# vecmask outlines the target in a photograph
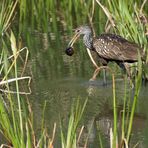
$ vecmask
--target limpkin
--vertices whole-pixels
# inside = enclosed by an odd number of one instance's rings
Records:
[[[93,38],[93,35],[91,27],[87,26],[81,26],[76,29],[75,30],[75,34],[71,40],[68,45],[68,49],[67,47],[66,52],[70,57],[73,53],[73,45],[76,40],[81,36],[79,35],[83,35],[83,43],[84,43],[86,47],[91,60],[96,68],[92,79],[95,79],[98,73],[99,69],[100,69],[96,63],[93,59],[91,55],[90,50],[96,52],[99,58],[99,60],[102,64],[103,66],[101,67],[107,67],[107,65],[108,63],[113,61],[117,63],[120,67],[126,71],[129,77],[130,77],[130,73],[126,63],[133,63],[138,61],[139,54],[140,55],[142,59],[142,49],[135,43],[129,41],[122,37],[118,35],[112,34],[106,33],[108,34],[101,34],[100,36]]]

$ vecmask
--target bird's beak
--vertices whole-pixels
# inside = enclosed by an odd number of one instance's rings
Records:
[[[76,33],[72,38],[68,45],[68,47],[72,47],[76,40],[79,38],[80,34],[78,33]]]

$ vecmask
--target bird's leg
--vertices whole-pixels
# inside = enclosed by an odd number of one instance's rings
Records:
[[[94,72],[93,77],[89,80],[95,80],[97,76],[98,75],[101,68],[104,68],[103,73],[104,71],[104,73],[103,77],[104,75],[103,80],[104,84],[106,84],[106,69],[105,71],[106,66],[99,67],[94,60],[89,49],[87,47],[87,51],[90,58],[93,64],[96,68],[96,70]]]
[[[99,66],[97,65],[93,58],[89,49],[87,47],[87,51],[90,58],[93,64],[96,68],[93,74],[93,77],[89,80],[95,80],[97,75],[98,75],[98,74],[100,70]]]
[[[132,89],[134,87],[134,85],[132,81],[131,73],[129,67],[130,66],[126,63],[117,62],[118,65],[120,65],[118,66],[122,68],[127,75],[129,82],[131,86]]]
[[[134,89],[134,85],[132,80],[131,73],[129,67],[130,66],[126,63],[124,63],[124,67],[125,67],[128,78],[129,83],[132,89],[133,87]]]
[[[120,62],[116,62],[120,68],[122,68],[125,73],[127,73],[128,78],[131,78],[131,74],[129,68],[129,67],[126,63]]]
[[[106,69],[103,69],[103,84],[106,85],[107,84],[106,73]]]
[[[95,70],[93,75],[91,79],[89,80],[93,80],[91,81],[95,80],[101,69],[107,70],[106,69],[110,70],[111,69],[107,66],[101,66],[97,68],[95,69],[97,70]]]
[[[130,66],[126,63],[123,63],[124,66],[129,79],[131,79],[131,73],[129,67]]]
[[[96,68],[91,79],[90,80],[90,81],[94,81],[96,78],[100,70],[99,66],[98,68]]]

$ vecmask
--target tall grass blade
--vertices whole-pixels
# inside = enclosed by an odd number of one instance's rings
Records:
[[[142,75],[142,62],[140,57],[140,53],[139,55],[138,64],[138,74],[135,80],[135,86],[136,84],[135,89],[135,91],[134,98],[131,110],[130,118],[128,127],[127,136],[127,144],[129,141],[132,129],[133,120],[136,107],[138,96],[139,98],[140,87],[141,89]]]
[[[85,101],[82,107],[79,101],[79,98],[76,103],[76,105],[75,103],[72,107],[70,116],[68,126],[67,132],[67,136],[65,137],[64,138],[64,134],[62,126],[61,127],[61,142],[62,148],[77,147],[77,138],[76,140],[77,135],[76,134],[78,126],[83,114],[85,107],[86,107],[87,99]]]
[[[113,73],[112,77],[113,83],[112,81],[113,85],[113,108],[114,122],[113,135],[113,148],[116,147],[117,143],[116,144],[117,140],[117,113],[116,100],[116,94],[115,89],[116,91],[115,82],[115,78]]]

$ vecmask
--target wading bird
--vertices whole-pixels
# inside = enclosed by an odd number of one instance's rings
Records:
[[[127,63],[133,63],[138,61],[139,55],[143,61],[143,52],[141,48],[135,43],[129,41],[118,35],[112,34],[101,34],[100,36],[93,38],[93,34],[91,28],[88,26],[81,26],[76,29],[75,30],[75,34],[71,40],[68,45],[68,47],[66,50],[67,55],[71,56],[74,52],[73,49],[73,45],[76,40],[81,36],[79,35],[83,35],[83,43],[84,43],[86,47],[91,60],[96,68],[96,69],[92,78],[94,80],[98,74],[101,68],[107,68],[107,64],[110,62],[116,62],[120,67],[126,71],[129,77],[130,77],[130,73],[128,68]],[[96,63],[91,55],[90,50],[91,50],[97,53],[99,60],[102,64],[104,66],[99,67]]]

